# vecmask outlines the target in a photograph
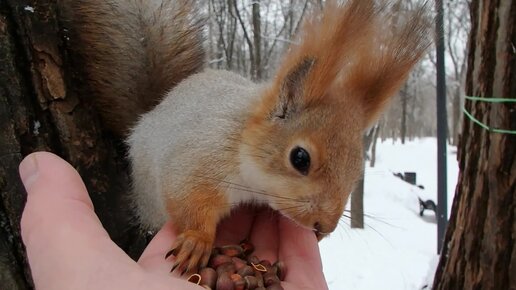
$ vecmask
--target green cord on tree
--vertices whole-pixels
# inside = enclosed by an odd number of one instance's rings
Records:
[[[463,111],[466,116],[472,121],[483,128],[489,131],[489,132],[505,134],[511,134],[516,135],[516,131],[514,130],[509,130],[494,128],[492,128],[482,122],[474,117],[471,113],[469,113],[465,107],[463,107]],[[487,98],[479,97],[468,96],[464,97],[468,100],[475,101],[487,102],[492,103],[516,103],[516,99],[506,98]]]
[[[469,96],[465,96],[466,99],[474,101],[478,101],[496,103],[516,103],[516,99],[508,98],[489,98],[479,97]]]

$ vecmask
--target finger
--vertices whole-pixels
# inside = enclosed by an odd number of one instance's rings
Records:
[[[69,226],[68,230],[80,229],[96,235],[108,236],[93,210],[93,206],[85,187],[78,173],[67,163],[52,153],[41,152],[32,154],[26,157],[20,165],[20,174],[27,192],[27,200],[21,222],[23,239],[29,249],[34,245],[38,245],[49,238],[53,240],[53,231],[58,229],[54,225],[64,222]]]
[[[135,265],[110,239],[94,212],[92,204],[85,187],[78,173],[65,161],[53,154],[41,152],[27,156],[20,165],[20,175],[27,191],[27,202],[21,219],[22,237],[25,245],[33,276],[37,285],[66,280],[78,281],[86,277],[81,277],[81,272],[98,271],[110,261],[115,260],[120,263],[120,269],[127,270],[123,266]]]
[[[233,210],[229,217],[226,218],[221,221],[217,228],[217,235],[215,245],[220,246],[238,243],[244,239],[248,238],[249,236],[255,213],[255,211],[252,207],[248,206],[240,206],[234,210]]]
[[[268,208],[258,213],[254,222],[250,239],[252,244],[255,246],[255,250],[254,255],[263,260],[267,260],[273,263],[278,259],[278,215],[272,210]]]
[[[85,186],[80,177],[73,167],[56,155],[48,152],[37,152],[26,156],[20,164],[19,169],[20,176],[26,190],[30,197],[45,195],[45,197],[60,198],[65,197],[68,199],[74,199],[80,202],[90,209],[93,209],[93,205],[87,193]],[[67,188],[66,196],[63,196],[63,188]]]
[[[324,276],[322,272],[322,264],[317,240],[313,231],[299,226],[289,219],[285,217],[279,217],[278,229],[280,237],[279,252],[279,260],[283,261],[287,267],[285,280],[288,282],[294,282],[298,285],[316,287],[313,289],[323,289],[327,288]]]
[[[165,259],[165,255],[170,249],[177,236],[176,232],[171,221],[168,221],[154,237],[148,245],[138,260],[138,264],[148,271],[159,272],[164,273],[168,273],[173,263],[173,259]]]

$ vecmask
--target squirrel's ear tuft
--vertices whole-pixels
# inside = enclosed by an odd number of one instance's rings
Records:
[[[385,15],[386,23],[391,23],[392,30],[386,33],[382,27],[377,27],[368,49],[364,49],[355,55],[352,64],[344,72],[342,82],[336,87],[337,91],[346,91],[354,98],[358,99],[362,105],[365,118],[365,127],[373,123],[389,101],[396,93],[407,79],[411,71],[427,50],[431,43],[430,22],[427,16],[426,3],[413,10],[395,15]]]
[[[274,92],[288,97],[282,99],[284,104],[294,100],[306,107],[324,102],[335,83],[340,83],[339,76],[344,68],[349,65],[355,52],[362,50],[373,36],[372,32],[380,9],[374,5],[375,0],[351,0],[344,4],[340,4],[335,0],[330,0],[325,3],[325,8],[321,11],[317,10],[305,19],[296,41],[291,45],[288,52],[279,68],[273,88]]]
[[[323,102],[346,105],[357,104],[365,114],[363,122],[365,128],[371,124],[407,78],[411,70],[424,54],[431,43],[430,23],[427,14],[428,10],[425,3],[417,8],[408,10],[403,8],[402,0],[386,1],[380,4],[373,0],[348,0],[344,4],[336,0],[327,0],[323,11],[317,12],[307,18],[300,32],[297,43],[292,45],[280,67],[272,91],[272,96],[282,95],[280,105],[276,112],[281,116],[300,103],[304,108]]]
[[[272,114],[272,117],[276,118],[285,119],[298,110],[304,105],[303,99],[306,79],[315,62],[315,58],[307,57],[297,64],[293,69],[288,72],[286,76],[279,81],[279,96],[277,105]]]

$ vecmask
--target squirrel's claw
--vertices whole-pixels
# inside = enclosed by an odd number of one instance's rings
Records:
[[[181,275],[195,271],[206,266],[210,257],[213,241],[206,238],[206,235],[196,231],[187,231],[179,236],[175,242],[171,250],[166,255],[166,259],[172,255],[175,255],[175,261],[170,272],[174,272],[176,269],[181,271]]]
[[[176,261],[173,265],[170,271],[170,273],[174,272],[174,271],[179,265],[180,264]]]
[[[166,253],[165,258],[166,259],[167,259],[172,255],[176,256],[175,255],[175,251],[176,249],[174,248],[172,249]]]

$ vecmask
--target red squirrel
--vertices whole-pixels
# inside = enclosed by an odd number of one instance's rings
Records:
[[[390,25],[387,4],[378,4],[373,0],[349,0],[343,4],[328,0],[323,11],[317,11],[305,20],[296,44],[291,45],[273,78],[268,82],[256,84],[232,72],[206,69],[203,28],[203,19],[194,1],[178,0],[67,0],[73,32],[69,45],[77,49],[84,63],[86,79],[105,122],[111,130],[125,136],[129,149],[135,211],[142,225],[149,229],[158,229],[169,219],[173,220],[180,236],[172,246],[176,266],[187,272],[206,266],[213,246],[217,225],[236,206],[243,203],[265,204],[304,227],[313,230],[319,239],[334,231],[361,171],[363,159],[362,136],[399,89],[430,44],[430,35],[424,7],[397,17],[396,25]]]

